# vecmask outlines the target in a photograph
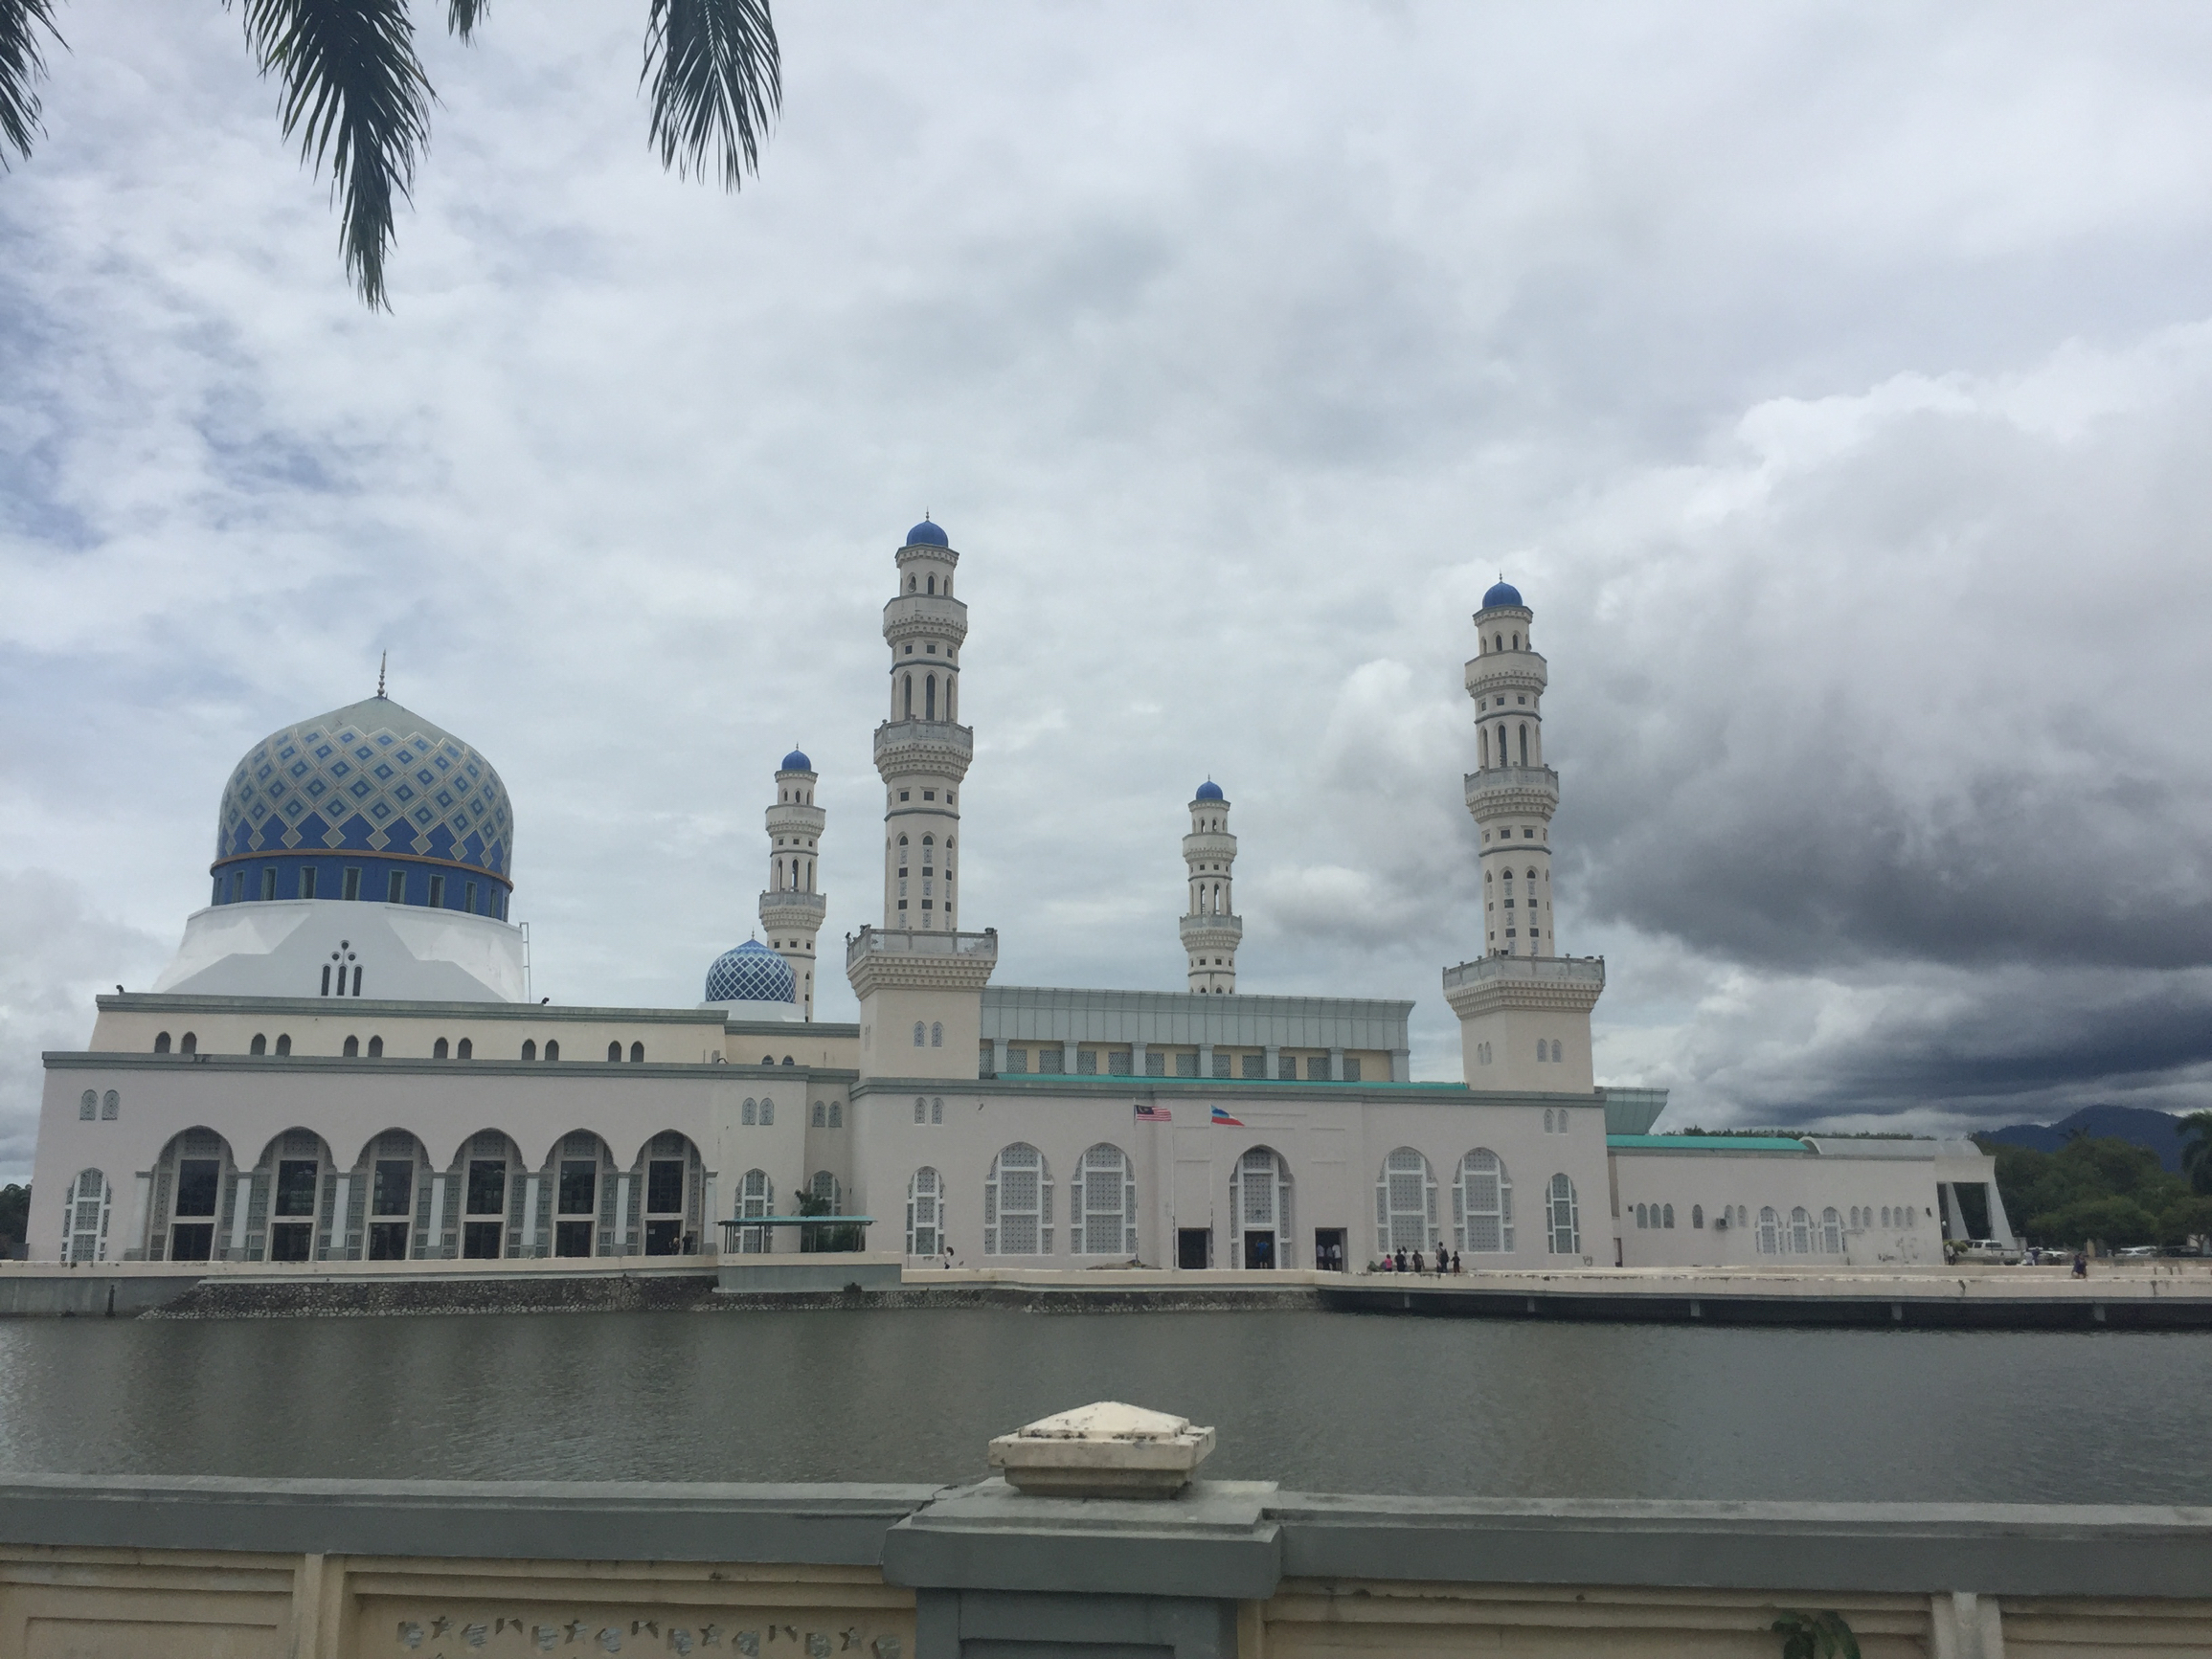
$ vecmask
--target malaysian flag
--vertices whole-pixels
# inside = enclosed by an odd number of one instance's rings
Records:
[[[1140,1122],[1166,1123],[1172,1121],[1171,1113],[1167,1109],[1145,1103],[1137,1103],[1134,1108],[1135,1119]]]

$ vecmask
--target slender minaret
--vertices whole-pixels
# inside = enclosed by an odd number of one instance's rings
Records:
[[[1466,664],[1465,684],[1477,706],[1478,770],[1466,783],[1466,803],[1479,829],[1486,954],[1531,956],[1557,954],[1551,936],[1548,826],[1558,801],[1557,773],[1543,764],[1541,699],[1546,684],[1546,660],[1534,651],[1530,631],[1532,616],[1516,589],[1501,580],[1486,592],[1482,609],[1476,617],[1478,655]]]
[[[1466,1080],[1475,1087],[1559,1092],[1585,1092],[1592,1087],[1589,1014],[1603,988],[1603,962],[1593,959],[1542,960],[1558,957],[1553,924],[1549,827],[1558,800],[1558,775],[1543,759],[1541,699],[1546,684],[1546,664],[1532,646],[1532,613],[1516,588],[1501,579],[1489,589],[1477,615],[1478,655],[1465,665],[1465,686],[1477,706],[1478,770],[1464,778],[1466,804],[1478,828],[1484,957],[1445,971],[1446,998],[1461,1019]]]
[[[875,759],[887,792],[884,928],[951,931],[957,928],[958,792],[972,757],[972,732],[957,724],[959,652],[967,633],[966,605],[951,596],[958,559],[942,529],[926,519],[909,531],[909,543],[896,554],[902,592],[886,606],[883,633],[892,652],[890,714],[875,742]]]
[[[884,610],[883,634],[891,652],[889,717],[874,734],[874,756],[886,792],[883,926],[847,939],[847,973],[861,1004],[861,1071],[873,1076],[976,1077],[980,1065],[981,995],[996,961],[997,934],[959,932],[960,865],[959,793],[973,753],[973,730],[959,724],[959,654],[967,633],[966,606],[952,594],[959,557],[941,527],[926,519],[913,527],[896,555],[899,590]]]
[[[803,1018],[812,1020],[816,937],[825,914],[825,898],[819,890],[816,877],[818,845],[826,818],[814,799],[817,777],[807,754],[796,749],[785,756],[776,775],[778,800],[766,810],[766,828],[771,846],[770,883],[759,896],[759,916],[770,945],[790,966]]]
[[[1242,921],[1233,908],[1232,871],[1237,841],[1228,828],[1229,804],[1220,787],[1209,779],[1199,787],[1189,808],[1193,826],[1182,844],[1187,868],[1188,909],[1180,922],[1181,937],[1188,962],[1188,989],[1196,994],[1233,994],[1235,990],[1235,953],[1241,938]]]

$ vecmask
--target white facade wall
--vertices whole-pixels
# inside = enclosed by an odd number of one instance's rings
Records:
[[[1550,1250],[1544,1223],[1544,1191],[1554,1175],[1568,1176],[1581,1215],[1580,1249],[1570,1265],[1611,1261],[1603,1105],[1593,1096],[1480,1098],[1451,1087],[1369,1090],[1319,1087],[1207,1089],[1201,1081],[1182,1089],[1140,1080],[949,1084],[941,1080],[869,1079],[857,1085],[851,1151],[855,1198],[872,1216],[901,1222],[901,1235],[876,1229],[877,1248],[904,1248],[903,1219],[911,1180],[925,1166],[942,1177],[950,1241],[963,1265],[1078,1265],[1110,1256],[1074,1257],[1068,1243],[1070,1182],[1078,1159],[1095,1144],[1120,1148],[1137,1181],[1138,1258],[1150,1267],[1174,1265],[1177,1229],[1211,1229],[1214,1265],[1231,1267],[1230,1177],[1246,1151],[1267,1147],[1282,1157],[1291,1177],[1291,1221],[1278,1244],[1278,1266],[1311,1267],[1317,1229],[1342,1230],[1348,1265],[1360,1267],[1379,1253],[1375,1192],[1389,1155],[1403,1148],[1421,1154],[1435,1189],[1434,1231],[1418,1247],[1454,1236],[1453,1181],[1465,1154],[1486,1148],[1502,1159],[1513,1188],[1514,1245],[1467,1266],[1567,1266],[1569,1258]],[[1041,1151],[1053,1190],[1053,1249],[1018,1255],[984,1250],[983,1188],[999,1153],[1019,1143]],[[1140,1122],[1133,1107],[1140,1099],[1170,1112],[1171,1123]],[[1242,1126],[1215,1126],[1210,1110],[1218,1103]],[[923,1124],[914,1122],[915,1099],[924,1100]]]
[[[28,1251],[34,1260],[60,1258],[64,1195],[83,1170],[100,1170],[114,1193],[105,1258],[125,1260],[144,1248],[148,1179],[174,1135],[194,1129],[210,1131],[223,1141],[224,1223],[214,1254],[226,1254],[235,1176],[252,1170],[285,1131],[309,1130],[326,1144],[333,1172],[357,1171],[384,1133],[402,1131],[419,1140],[427,1171],[453,1170],[476,1133],[495,1130],[513,1139],[521,1172],[543,1171],[565,1135],[585,1131],[603,1140],[614,1170],[630,1171],[657,1134],[678,1132],[696,1148],[702,1167],[705,1249],[720,1242],[711,1222],[733,1214],[738,1181],[754,1167],[769,1173],[779,1213],[791,1214],[799,1188],[822,1168],[846,1181],[844,1132],[811,1127],[815,1100],[846,1121],[850,1074],[795,1065],[482,1062],[268,1060],[90,1054],[50,1057],[42,1107]],[[118,1096],[116,1116],[80,1116],[85,1090]],[[758,1123],[763,1099],[775,1103],[774,1123]],[[785,1229],[776,1247],[796,1248],[797,1234]],[[755,1102],[754,1124],[744,1123],[747,1100]]]
[[[1945,1236],[1937,1182],[1987,1183],[1995,1206],[1995,1160],[1966,1142],[1874,1142],[1881,1151],[1854,1156],[1850,1150],[1778,1152],[1729,1150],[1615,1149],[1612,1157],[1621,1263],[1630,1267],[1784,1267],[1802,1262],[1835,1267],[1940,1265]],[[1775,1213],[1774,1250],[1761,1249],[1761,1214]],[[1791,1220],[1799,1209],[1806,1213],[1809,1249],[1799,1251]],[[1852,1142],[1828,1140],[1828,1149],[1851,1149]],[[1837,1223],[1833,1239],[1825,1222],[1832,1210]],[[2000,1206],[1993,1212],[2006,1241]],[[1717,1224],[1725,1207],[1729,1224]]]

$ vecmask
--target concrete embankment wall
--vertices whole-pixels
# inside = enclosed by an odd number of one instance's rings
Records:
[[[292,1269],[247,1264],[124,1264],[79,1269],[38,1264],[0,1267],[0,1315],[216,1317],[581,1312],[1004,1307],[1042,1313],[1300,1310],[1463,1317],[1748,1325],[1999,1329],[2165,1330],[2212,1328],[2212,1271],[2197,1266],[2099,1271],[2086,1281],[2022,1268],[1874,1271],[1764,1271],[1730,1269],[1598,1269],[1468,1273],[1454,1276],[1213,1271],[897,1268],[895,1263],[824,1255],[746,1258],[734,1272],[707,1258],[667,1267],[638,1259],[597,1266],[558,1259],[478,1264],[323,1264]]]
[[[1466,1653],[1553,1659],[1772,1659],[1776,1619],[1821,1611],[1845,1623],[1865,1659],[2050,1659],[2109,1652],[2176,1655],[2212,1651],[2212,1510],[2111,1507],[1431,1500],[1288,1493],[1263,1482],[1197,1483],[1181,1497],[1147,1503],[1024,1497],[995,1480],[965,1487],[272,1481],[43,1476],[0,1483],[0,1653],[340,1659],[384,1654],[676,1653],[767,1659],[1376,1659]]]

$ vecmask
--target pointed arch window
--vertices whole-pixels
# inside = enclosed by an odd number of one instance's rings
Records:
[[[76,1265],[105,1260],[112,1190],[102,1172],[88,1168],[78,1175],[67,1195],[67,1227],[62,1244],[62,1261]]]
[[[1840,1254],[1843,1249],[1842,1227],[1838,1210],[1831,1205],[1823,1210],[1821,1232],[1821,1248],[1826,1254]]]
[[[1137,1253],[1137,1203],[1135,1183],[1126,1155],[1117,1147],[1104,1142],[1088,1149],[1078,1160],[1070,1191],[1070,1252],[1078,1255],[1134,1257]]]
[[[1002,1150],[994,1160],[985,1187],[984,1219],[984,1254],[989,1255],[1050,1255],[1052,1251],[1052,1184],[1043,1154],[1027,1143],[1016,1143]]]
[[[1388,1155],[1374,1191],[1378,1248],[1386,1253],[1400,1248],[1413,1250],[1430,1248],[1437,1239],[1435,1181],[1426,1157],[1415,1149],[1401,1147]]]
[[[1793,1253],[1811,1254],[1813,1247],[1811,1219],[1808,1211],[1802,1206],[1795,1206],[1792,1210],[1790,1230],[1791,1249]]]
[[[1479,1147],[1463,1155],[1454,1184],[1454,1248],[1478,1253],[1510,1252],[1514,1247],[1510,1179],[1504,1162],[1491,1150]]]
[[[931,1046],[940,1048],[943,1044],[943,1028],[941,1022],[933,1022],[931,1026]]]
[[[937,677],[931,673],[925,679],[925,719],[934,722],[937,718]]]
[[[925,1166],[914,1173],[909,1183],[906,1213],[906,1253],[911,1257],[935,1258],[943,1247],[943,1179],[934,1168]]]
[[[1529,764],[1528,727],[1524,723],[1519,729],[1519,764],[1526,768]]]
[[[1554,1254],[1580,1255],[1578,1204],[1573,1183],[1565,1173],[1556,1173],[1550,1179],[1547,1196],[1549,1251]]]
[[[1777,1255],[1782,1247],[1778,1214],[1772,1206],[1763,1206],[1758,1213],[1756,1247],[1759,1254]]]
[[[773,1184],[766,1173],[758,1168],[748,1171],[740,1180],[734,1219],[741,1221],[773,1215]],[[737,1228],[739,1253],[766,1253],[770,1248],[771,1229],[765,1225]]]

